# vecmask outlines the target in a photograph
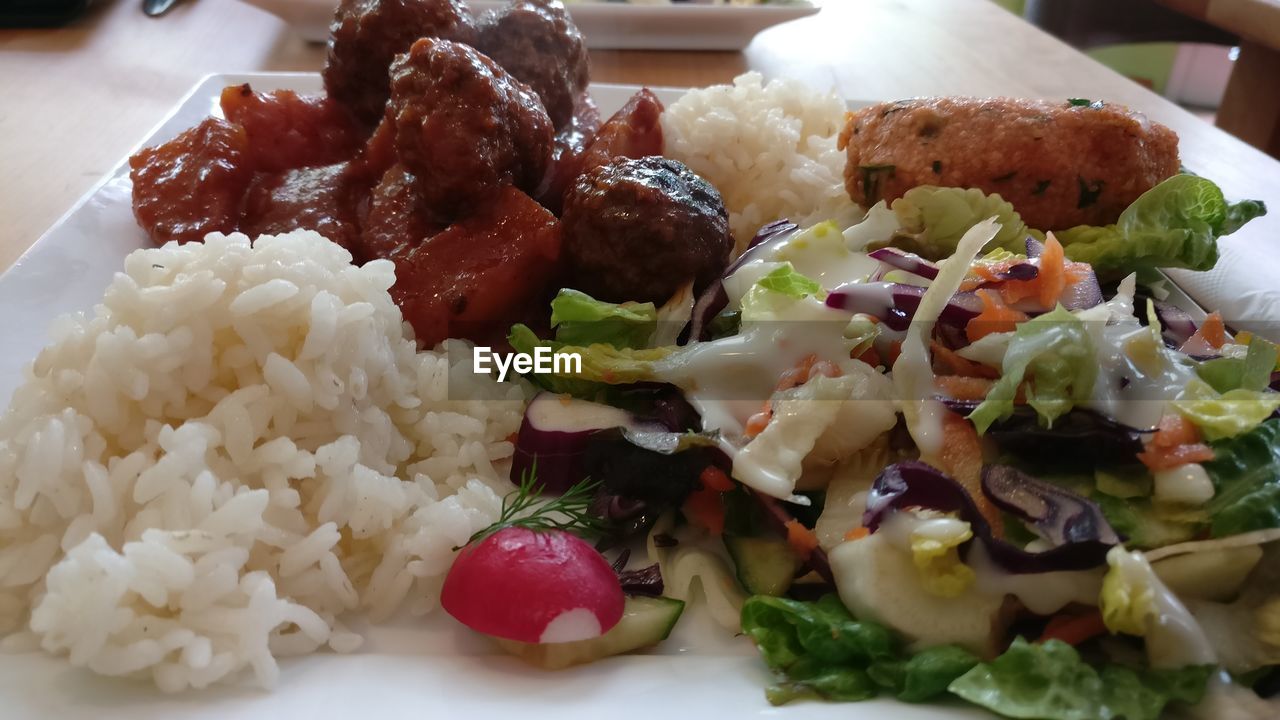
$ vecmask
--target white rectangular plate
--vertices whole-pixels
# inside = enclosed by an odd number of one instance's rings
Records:
[[[757,33],[771,26],[817,13],[820,9],[809,5],[714,6],[683,3],[676,5],[637,5],[616,2],[568,3],[569,13],[582,33],[589,48],[600,49],[729,50],[745,48]],[[336,0],[245,0],[282,18],[306,39],[317,42],[327,41]],[[470,4],[477,15],[485,11],[504,7],[507,2],[490,0],[473,0]]]
[[[768,676],[751,643],[720,628],[694,603],[669,640],[648,653],[614,657],[586,667],[549,673],[531,669],[438,612],[424,618],[403,618],[365,631],[366,645],[353,655],[324,654],[284,660],[279,687],[269,692],[250,687],[224,686],[178,696],[163,696],[148,682],[103,678],[43,654],[0,654],[0,716],[7,719],[116,720],[257,720],[359,718],[422,720],[434,716],[463,718],[542,717],[563,720],[778,717],[787,720],[896,718],[902,720],[953,720],[991,716],[962,704],[906,705],[887,699],[851,704],[802,703],[772,709],[763,698]],[[58,314],[91,310],[128,253],[150,245],[132,217],[127,160],[123,160],[0,278],[0,399],[5,406],[25,367],[47,341],[49,324]],[[306,93],[320,91],[320,78],[313,74],[212,75],[201,81],[140,145],[150,146],[170,139],[217,110],[221,88],[247,82],[260,90],[287,88]],[[605,116],[619,109],[638,87],[596,84],[590,89]],[[665,103],[678,98],[680,89],[655,89]],[[1180,292],[1174,297],[1185,307],[1193,306]]]

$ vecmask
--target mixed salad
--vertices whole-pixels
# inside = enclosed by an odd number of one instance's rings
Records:
[[[442,606],[459,620],[537,665],[563,668],[665,640],[696,583],[718,621],[752,639],[777,681],[765,691],[775,705],[810,697],[850,702],[888,693],[910,703],[954,697],[1015,718],[1156,718],[1172,703],[1214,718],[1261,708],[1280,680],[1280,351],[1268,338],[1230,331],[1223,318],[1167,302],[1170,289],[1157,268],[1209,269],[1217,259],[1217,239],[1266,211],[1259,202],[1228,203],[1212,181],[1181,173],[1140,196],[1113,225],[1044,234],[1026,226],[1010,204],[974,189],[918,187],[844,231],[829,222],[802,229],[784,220],[766,226],[719,280],[696,296],[689,287],[665,304],[603,302],[567,289],[553,300],[550,336],[517,324],[508,337],[512,348],[579,354],[581,373],[528,375],[537,390],[518,433],[512,477],[521,481],[497,525],[478,534],[460,553],[445,583]]]

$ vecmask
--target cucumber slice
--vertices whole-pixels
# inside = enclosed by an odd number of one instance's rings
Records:
[[[494,637],[498,645],[508,652],[535,666],[550,670],[560,669],[635,650],[655,644],[667,638],[682,613],[685,605],[684,601],[663,597],[627,597],[622,619],[611,629],[600,637],[587,640],[561,643],[526,643]]]
[[[738,580],[745,590],[752,594],[781,596],[788,590],[800,565],[800,561],[785,539],[774,537],[743,537],[726,535],[723,540],[736,568]]]

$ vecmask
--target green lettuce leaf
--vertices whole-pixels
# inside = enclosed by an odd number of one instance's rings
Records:
[[[1187,268],[1195,270],[1208,270],[1216,264],[1218,257],[1217,239],[1236,230],[1253,218],[1263,215],[1266,211],[1264,203],[1248,200],[1228,205],[1219,187],[1207,179],[1181,173],[1167,179],[1146,192],[1124,210],[1115,224],[1102,227],[1079,226],[1055,233],[1069,259],[1090,264],[1099,276],[1115,277],[1146,268]]]
[[[1005,653],[991,662],[979,664],[948,686],[951,692],[968,701],[1010,718],[1034,718],[1044,720],[1156,720],[1170,700],[1193,704],[1201,699],[1212,668],[1196,666],[1172,670],[1154,670],[1138,671],[1118,665],[1105,665],[1099,670],[1087,664],[1073,647],[1056,639],[1033,645],[1019,636]]]
[[[767,699],[776,706],[805,696],[848,701],[869,699],[878,693],[877,685],[867,673],[867,668],[876,660],[897,660],[894,638],[882,625],[854,620],[836,595],[828,595],[815,602],[805,602],[781,598],[758,595],[750,597],[743,605],[741,617],[742,632],[753,640],[766,663],[782,679],[766,691]]]
[[[798,272],[790,262],[784,262],[776,268],[759,279],[743,296],[740,303],[740,317],[743,322],[784,319],[789,308],[793,308],[797,302],[811,295],[819,299],[825,298],[825,292],[819,283]]]
[[[901,228],[890,241],[872,245],[869,249],[891,245],[932,260],[944,259],[953,255],[961,237],[976,223],[994,216],[1002,226],[996,237],[987,245],[988,249],[1002,248],[1015,253],[1024,253],[1026,249],[1025,241],[1029,230],[1013,206],[997,194],[988,195],[977,189],[928,186],[919,186],[907,191],[903,196],[893,201],[892,210],[897,217]]]
[[[1217,391],[1223,393],[1238,389],[1261,391],[1268,387],[1272,371],[1276,369],[1276,365],[1280,352],[1275,345],[1260,337],[1252,336],[1249,340],[1245,357],[1222,357],[1200,363],[1197,367],[1197,374]]]
[[[1240,436],[1213,444],[1215,458],[1202,464],[1215,486],[1215,495],[1205,507],[1211,517],[1211,535],[1219,537],[1280,526],[1280,419],[1270,419]]]
[[[1203,380],[1193,379],[1188,385],[1183,395],[1172,403],[1174,408],[1198,427],[1206,438],[1211,441],[1237,436],[1252,429],[1272,415],[1280,406],[1280,393],[1248,390],[1241,388],[1219,393]]]
[[[595,399],[610,385],[625,384],[655,380],[655,364],[680,349],[674,346],[646,349],[619,348],[601,343],[584,346],[572,345],[557,341],[538,338],[532,330],[523,324],[516,324],[509,333],[508,341],[516,352],[532,354],[538,346],[548,347],[553,353],[577,355],[581,360],[581,372],[533,373],[527,377],[537,385],[552,392],[567,393],[580,398]]]
[[[946,693],[949,685],[977,665],[979,659],[969,651],[953,645],[946,645],[926,649],[905,660],[877,661],[868,668],[868,674],[877,684],[894,693],[898,699],[908,702],[922,702],[934,699]]]
[[[618,348],[636,348],[645,346],[657,327],[657,310],[652,302],[641,303],[629,302],[618,304],[599,301],[580,291],[563,288],[551,302],[551,326],[556,329],[556,340],[571,345],[608,344]]]
[[[1026,392],[1027,400],[1047,427],[1077,404],[1085,403],[1092,393],[1097,373],[1097,368],[1092,340],[1081,319],[1059,306],[1053,311],[1019,324],[1004,357],[1001,378],[993,386],[984,400],[969,416],[980,433],[984,433],[991,424],[1012,414],[1019,385],[1026,379],[1032,380]]]
[[[827,595],[814,603],[757,595],[744,602],[741,621],[743,633],[752,638],[768,666],[781,678],[765,694],[775,706],[795,699],[813,697],[842,701],[856,701],[874,697],[884,688],[906,702],[926,701],[945,693],[948,685],[976,665],[978,658],[956,646],[934,647],[910,657],[902,652],[892,633],[878,623],[854,620],[836,595]]]
[[[1146,498],[1133,498],[1123,499],[1099,491],[1091,497],[1100,507],[1109,524],[1119,533],[1126,536],[1126,546],[1144,549],[1151,549],[1194,539],[1203,527],[1200,523],[1180,522],[1163,518],[1157,513],[1152,501]]]

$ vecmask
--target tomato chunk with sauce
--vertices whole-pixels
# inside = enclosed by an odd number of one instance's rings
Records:
[[[478,213],[454,224],[423,242],[395,255],[397,281],[390,291],[423,346],[431,347],[449,336],[483,340],[519,315],[524,307],[539,299],[559,266],[561,236],[559,222],[552,214],[518,189],[506,187]]]
[[[227,120],[244,128],[256,171],[276,172],[305,167],[330,165],[351,158],[362,145],[366,134],[345,108],[326,96],[304,96],[287,89],[263,93],[253,91],[249,84],[225,87],[220,98],[221,107]]]
[[[664,109],[661,102],[651,90],[645,88],[636,93],[626,104],[592,133],[581,134],[581,128],[591,128],[592,118],[595,108],[588,98],[585,103],[580,103],[574,122],[557,136],[557,145],[550,185],[544,197],[544,202],[554,210],[559,210],[565,193],[580,175],[608,163],[614,157],[638,158],[662,154],[664,144],[660,118]]]
[[[130,175],[133,185],[133,211],[139,224],[157,246],[169,241],[188,242],[201,240],[210,232],[231,232],[236,230],[244,197],[254,175],[247,136],[243,128],[212,116],[165,144],[141,150],[130,158]]]
[[[300,229],[315,231],[351,251],[357,248],[360,233],[356,210],[360,188],[353,185],[348,173],[348,162],[321,167],[296,169],[278,173],[258,173],[246,197],[245,212],[240,225],[241,231],[252,237],[262,234],[278,234]]]

